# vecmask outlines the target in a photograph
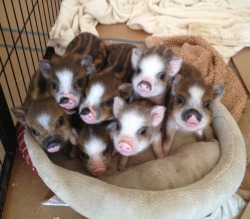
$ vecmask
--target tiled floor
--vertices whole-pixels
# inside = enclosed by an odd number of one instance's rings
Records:
[[[49,190],[42,180],[28,167],[18,150],[10,182],[2,218],[5,219],[15,219],[19,218],[26,219],[72,219],[85,218],[69,207],[58,207],[44,206],[40,203],[51,197],[53,193]],[[105,38],[112,36],[115,38],[122,38],[126,39],[129,35],[129,39],[143,41],[146,35],[145,33],[128,30],[120,25],[116,25],[115,27],[107,27],[101,26],[97,28],[101,36]],[[241,119],[238,124],[244,136],[247,147],[248,156],[250,156],[250,99],[249,99],[245,110]],[[243,182],[243,187],[250,190],[250,168],[246,173],[246,176]],[[142,47],[142,44],[138,45]]]

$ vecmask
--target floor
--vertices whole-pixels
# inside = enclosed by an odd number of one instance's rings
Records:
[[[85,218],[69,207],[42,206],[42,202],[51,197],[53,194],[36,174],[28,167],[18,150],[12,173],[2,218],[5,219],[15,219],[19,218],[28,219],[34,219],[32,218],[41,219],[47,218],[54,219],[72,219]],[[110,37],[123,39],[125,36],[129,36],[129,39],[139,41],[137,42],[139,47],[143,47],[142,41],[144,40],[147,35],[144,32],[140,31],[135,32],[127,29],[120,25],[116,25],[115,28],[99,26],[98,31],[101,37],[106,38]],[[247,147],[248,158],[250,154],[250,98],[249,98],[242,117],[238,124],[243,134]],[[250,190],[250,166],[246,172],[246,176],[242,184],[243,188]]]

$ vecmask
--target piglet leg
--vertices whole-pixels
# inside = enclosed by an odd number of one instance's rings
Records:
[[[175,133],[176,133],[176,129],[168,128],[167,129],[165,139],[163,141],[163,150],[164,156],[168,156],[170,152],[174,137]]]
[[[77,135],[75,131],[71,131],[70,135],[69,140],[71,144],[71,149],[69,154],[69,158],[73,159],[77,157],[78,148],[77,143]]]
[[[119,172],[120,171],[124,171],[126,168],[126,166],[128,162],[129,157],[127,156],[122,156],[122,154],[119,160],[118,167]]]
[[[152,142],[153,149],[157,159],[162,158],[164,158],[164,155],[162,145],[162,135],[163,134],[159,133],[154,137],[153,144]]]

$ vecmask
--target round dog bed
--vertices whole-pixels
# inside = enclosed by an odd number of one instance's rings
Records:
[[[215,134],[218,140],[220,148],[220,156],[213,169],[199,180],[193,183],[173,189],[161,189],[157,190],[148,189],[132,188],[126,188],[126,185],[120,186],[111,184],[113,182],[104,182],[98,179],[76,172],[68,170],[53,163],[50,160],[28,131],[26,131],[24,137],[27,148],[32,161],[39,175],[50,189],[60,198],[66,203],[81,214],[89,218],[190,218],[192,219],[205,217],[214,211],[228,200],[235,192],[240,185],[244,176],[246,163],[246,159],[245,144],[240,131],[235,121],[227,110],[222,104],[218,103],[215,107],[214,112],[214,117],[212,125]],[[147,163],[133,167],[134,175],[139,174],[143,178],[152,177],[153,172],[141,172],[137,170]],[[161,171],[166,172],[169,170],[163,165]],[[193,154],[193,159],[197,159],[196,154]],[[192,168],[186,165],[186,169]],[[215,144],[214,140],[213,142],[207,144]],[[158,159],[154,162],[160,162]],[[163,159],[170,159],[168,157]],[[164,180],[164,178],[159,179]]]

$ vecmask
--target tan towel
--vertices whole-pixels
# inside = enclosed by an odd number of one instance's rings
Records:
[[[246,104],[247,96],[243,87],[240,81],[237,77],[232,70],[229,69],[218,52],[203,39],[197,36],[186,36],[164,37],[156,37],[148,36],[145,41],[147,47],[149,47],[160,44],[164,44],[170,46],[176,54],[181,57],[184,61],[193,65],[198,68],[201,72],[203,76],[208,83],[221,83],[221,82],[225,84],[225,92],[223,97],[222,102],[230,112],[236,121],[240,119],[243,110]]]

